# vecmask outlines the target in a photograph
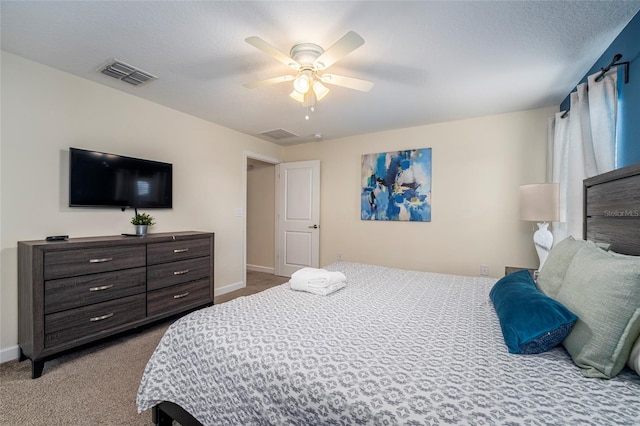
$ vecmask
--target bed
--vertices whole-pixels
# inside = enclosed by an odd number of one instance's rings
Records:
[[[640,420],[640,376],[627,366],[609,380],[587,378],[562,346],[533,355],[516,355],[508,352],[499,321],[489,296],[496,279],[436,274],[338,261],[326,269],[343,272],[348,279],[347,287],[326,297],[291,290],[287,284],[189,314],[169,327],[146,367],[138,393],[138,411],[153,409],[153,422],[162,425],[177,420],[182,426],[229,424],[254,425],[369,424],[373,425],[494,424],[638,424]],[[585,235],[623,254],[640,255],[640,164],[585,180]]]

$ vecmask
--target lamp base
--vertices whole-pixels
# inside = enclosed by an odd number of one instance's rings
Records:
[[[541,223],[537,223],[539,229],[534,233],[533,238],[534,244],[540,261],[539,268],[542,268],[551,249],[553,244],[553,235],[548,229],[549,223],[545,222]]]

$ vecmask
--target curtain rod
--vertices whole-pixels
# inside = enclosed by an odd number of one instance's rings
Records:
[[[624,72],[625,76],[624,79],[624,83],[627,84],[629,80],[629,62],[617,62],[622,58],[623,54],[617,53],[613,58],[609,65],[604,68],[601,68],[601,71],[595,79],[596,83],[597,82],[601,81],[604,76],[613,66],[624,65]],[[567,117],[569,113],[569,109],[562,114],[560,118],[563,119]]]
[[[602,79],[605,74],[609,71],[611,67],[620,65],[624,65],[624,69],[625,73],[624,83],[627,84],[629,80],[629,62],[617,62],[622,58],[622,54],[619,53],[614,56],[612,60],[607,67],[601,69],[601,73],[596,77],[595,81],[598,82]]]

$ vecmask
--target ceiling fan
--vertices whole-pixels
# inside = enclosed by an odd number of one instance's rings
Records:
[[[312,110],[316,102],[322,99],[328,94],[329,90],[323,83],[347,88],[360,91],[367,92],[373,87],[374,82],[346,76],[322,72],[342,58],[364,44],[362,37],[353,31],[349,31],[339,40],[326,50],[314,43],[303,43],[294,45],[290,51],[290,55],[285,54],[259,37],[254,36],[246,38],[245,41],[294,70],[296,74],[289,74],[243,84],[247,88],[257,88],[293,80],[293,90],[290,97]]]

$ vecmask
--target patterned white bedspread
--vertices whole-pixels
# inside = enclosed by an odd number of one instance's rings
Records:
[[[141,412],[164,400],[177,403],[206,425],[338,425],[531,424],[593,425],[640,424],[640,377],[627,368],[614,380],[586,379],[561,347],[540,355],[514,355],[507,352],[495,312],[488,295],[496,279],[444,275],[341,262],[326,269],[343,271],[348,280],[347,287],[327,297],[294,291],[285,284],[257,294],[197,311],[177,321],[166,332],[145,369],[136,401]]]

